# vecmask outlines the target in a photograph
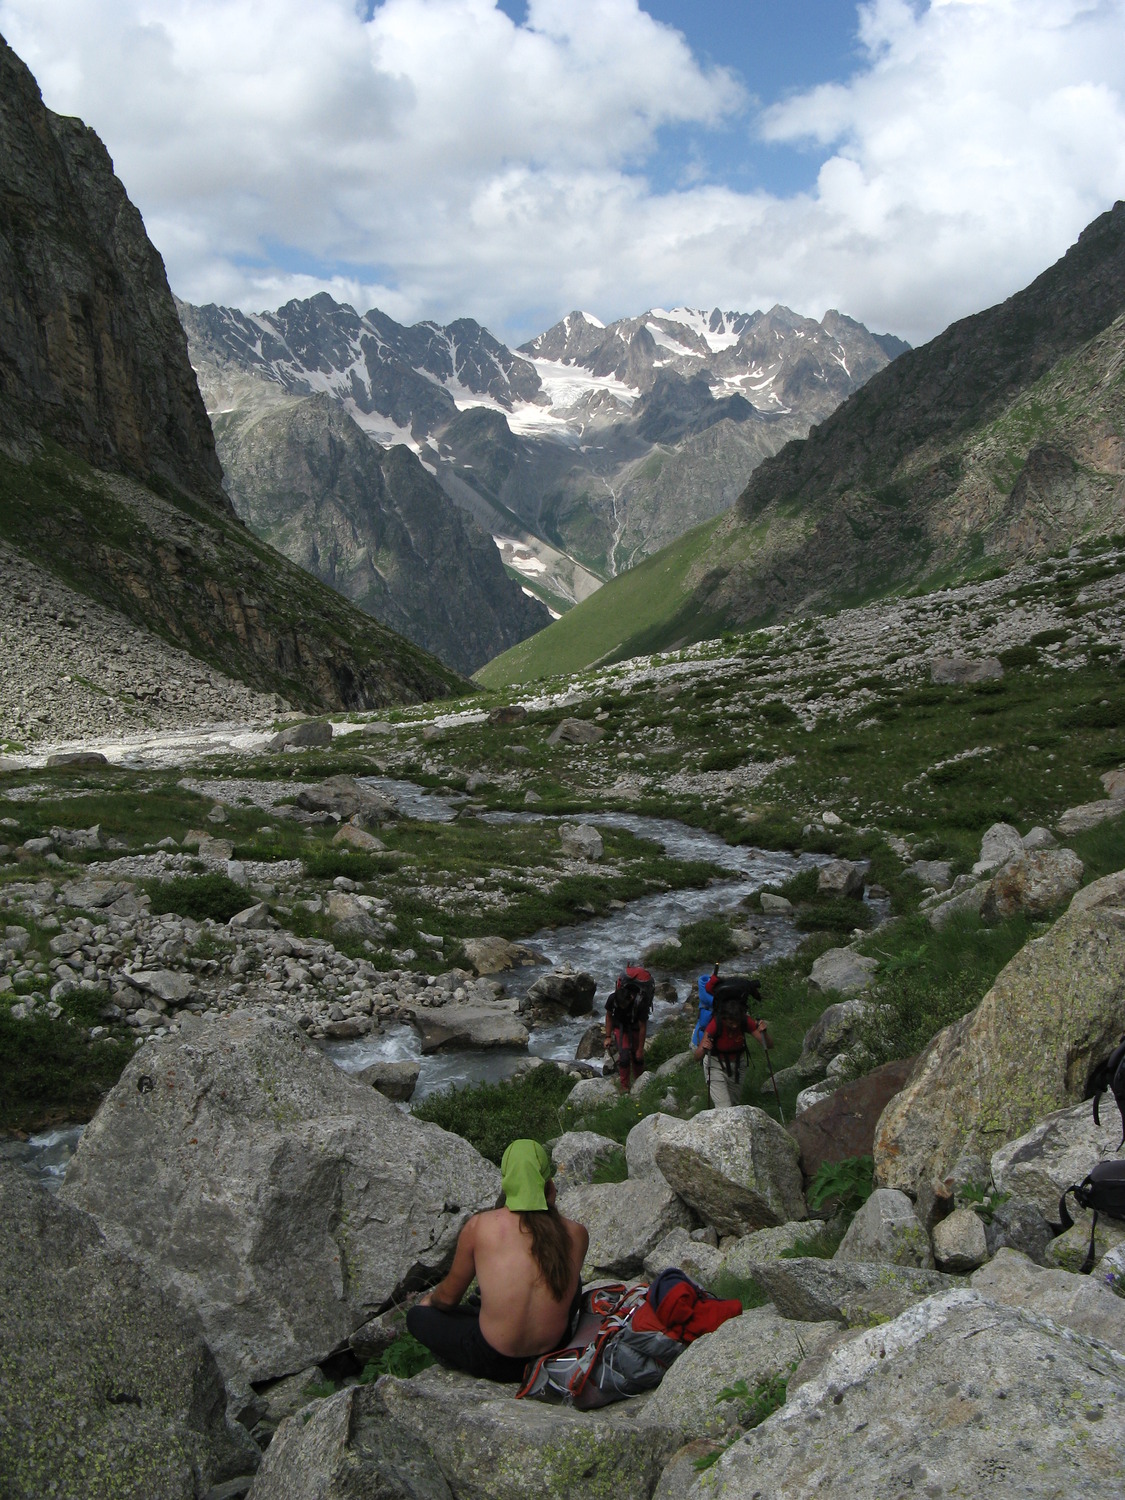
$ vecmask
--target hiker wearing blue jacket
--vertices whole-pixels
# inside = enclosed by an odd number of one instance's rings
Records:
[[[746,1036],[752,1034],[765,1050],[773,1046],[765,1020],[755,1020],[748,1012],[748,997],[761,998],[759,981],[740,976],[720,980],[717,964],[711,976],[699,978],[700,1017],[692,1037],[694,1056],[703,1063],[709,1101],[714,1108],[730,1108],[740,1103],[743,1065],[747,1055]]]

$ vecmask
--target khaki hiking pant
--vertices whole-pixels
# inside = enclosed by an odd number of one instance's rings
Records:
[[[720,1063],[713,1057],[705,1057],[703,1065],[712,1107],[719,1109],[735,1107],[741,1103],[741,1068],[735,1066],[729,1076],[723,1069]]]

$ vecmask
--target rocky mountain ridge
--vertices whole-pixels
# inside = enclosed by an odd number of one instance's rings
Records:
[[[514,352],[471,319],[402,327],[377,309],[361,315],[321,294],[260,315],[214,306],[180,309],[213,420],[235,411],[230,401],[253,402],[248,376],[295,395],[327,394],[379,443],[409,445],[454,501],[494,536],[510,569],[552,605],[566,607],[609,576],[700,519],[727,508],[753,465],[833,410],[840,400],[907,346],[890,335],[877,336],[833,310],[819,323],[779,307],[753,314],[659,310],[602,326],[586,314],[576,313]],[[690,461],[693,483],[685,485],[674,472]]]
[[[306,707],[370,706],[449,691],[457,675],[391,633],[255,540],[233,512],[162,264],[94,132],[45,110],[33,76],[0,38],[0,538],[63,584],[251,687]]]

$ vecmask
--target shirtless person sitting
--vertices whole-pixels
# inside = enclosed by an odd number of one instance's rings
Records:
[[[564,1344],[580,1290],[580,1271],[590,1239],[585,1227],[558,1214],[548,1154],[539,1142],[517,1139],[506,1148],[501,1167],[505,1206],[473,1216],[461,1230],[450,1272],[407,1313],[407,1330],[447,1365],[498,1382],[519,1382],[527,1361]],[[475,1274],[480,1292],[479,1306],[459,1304]]]

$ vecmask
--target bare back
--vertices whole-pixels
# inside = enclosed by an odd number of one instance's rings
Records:
[[[487,1342],[500,1353],[515,1356],[539,1354],[558,1347],[566,1332],[569,1309],[579,1284],[581,1266],[588,1246],[588,1231],[574,1220],[561,1219],[569,1237],[571,1274],[565,1298],[556,1302],[533,1256],[530,1235],[522,1231],[519,1214],[502,1208],[478,1215],[475,1222],[475,1270],[481,1296],[480,1329]]]

